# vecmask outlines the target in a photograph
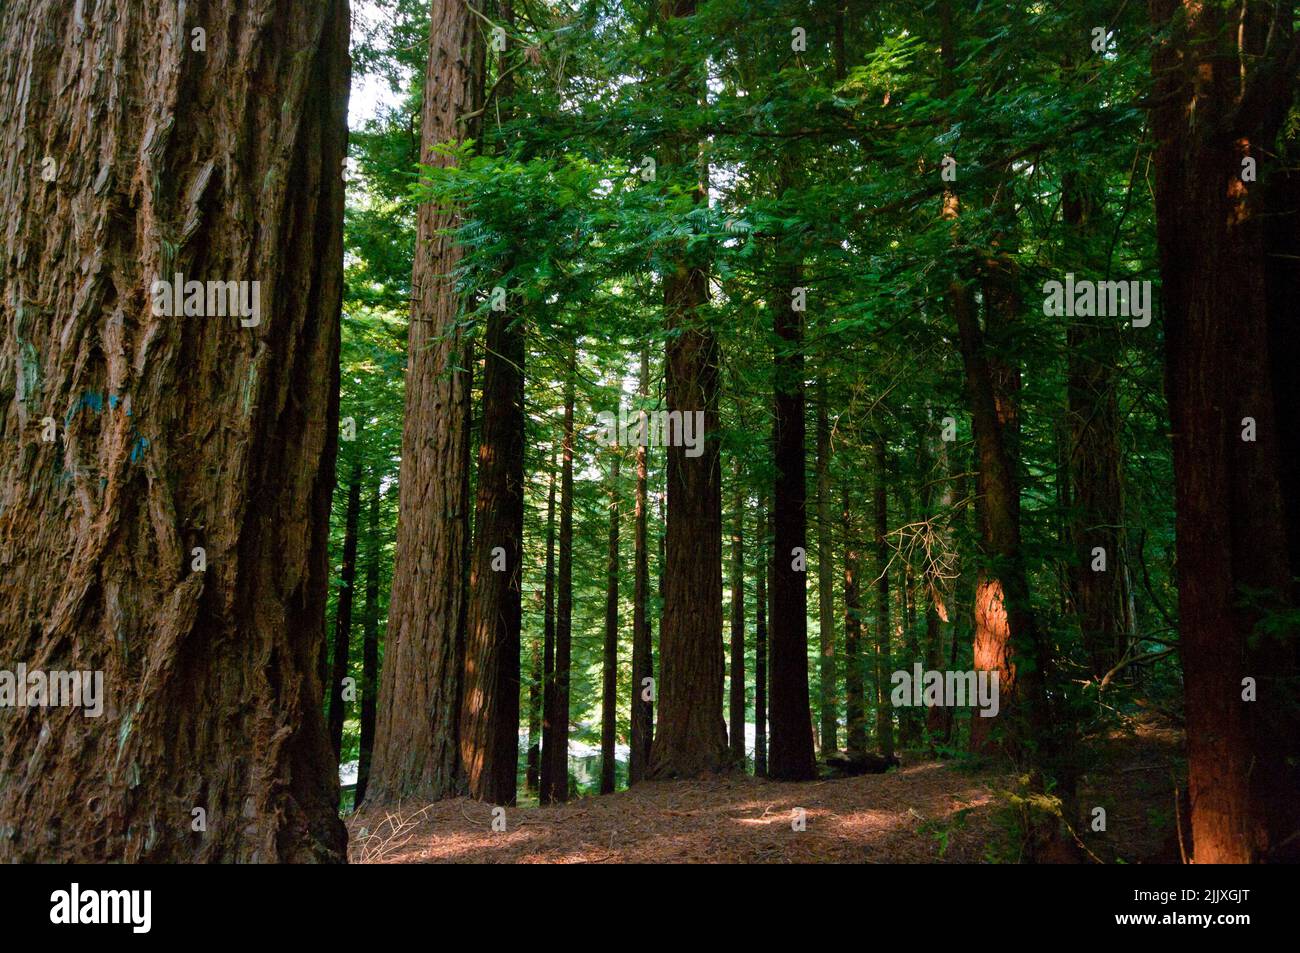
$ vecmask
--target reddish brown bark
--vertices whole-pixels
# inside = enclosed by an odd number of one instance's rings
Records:
[[[288,9],[216,0],[189,11],[171,2],[72,4],[11,0],[0,7],[0,210],[0,394],[0,565],[0,660],[46,670],[102,671],[104,713],[95,719],[72,707],[5,712],[0,745],[0,862],[340,861],[346,836],[337,814],[339,790],[320,704],[328,571],[328,522],[336,454],[343,189],[340,172],[346,145],[348,6],[337,0]],[[260,322],[247,327],[236,317],[155,315],[150,288],[178,273],[193,281],[259,281]],[[191,29],[207,28],[207,52],[190,50]],[[58,422],[58,440],[41,439],[46,416]],[[195,808],[206,811],[206,832],[192,829]]]
[[[464,682],[459,744],[471,796],[497,804],[514,804],[517,791],[523,512],[524,508],[524,338],[520,319],[508,310],[489,311],[484,351],[483,412],[479,446],[474,548],[471,560]]]
[[[458,326],[462,303],[452,278],[462,253],[449,231],[457,223],[454,210],[425,203],[419,210],[414,266],[401,465],[398,530],[370,798],[380,803],[401,798],[437,799],[455,791],[460,772],[458,727],[465,645],[465,564],[469,542],[468,441],[470,379],[465,345]],[[478,109],[482,96],[484,45],[473,9],[467,4],[435,4],[431,23],[422,120],[422,154],[429,165],[447,165],[451,159],[433,149],[436,144],[476,135],[461,119]]]
[[[1151,0],[1152,23],[1167,35],[1155,55],[1156,210],[1164,308],[1168,395],[1173,436],[1181,656],[1183,661],[1194,860],[1198,863],[1254,862],[1279,856],[1300,827],[1296,758],[1300,726],[1295,697],[1296,641],[1295,629],[1256,630],[1263,617],[1293,610],[1292,541],[1287,536],[1282,434],[1294,435],[1296,408],[1276,404],[1275,358],[1270,353],[1280,321],[1294,324],[1294,299],[1285,302],[1285,315],[1269,312],[1269,269],[1295,268],[1295,262],[1269,261],[1265,188],[1243,178],[1243,159],[1255,159],[1266,179],[1280,126],[1294,95],[1300,40],[1293,32],[1294,5],[1188,4]],[[1258,701],[1243,701],[1244,678],[1256,679]],[[1255,419],[1256,440],[1242,440],[1243,419]],[[1280,362],[1286,376],[1294,376],[1292,353]]]
[[[722,714],[724,675],[722,628],[721,481],[718,437],[719,355],[717,337],[699,312],[709,298],[704,265],[689,258],[685,246],[676,249],[663,280],[665,323],[671,333],[665,350],[667,411],[703,415],[702,453],[689,457],[680,442],[667,448],[667,514],[663,611],[660,638],[659,716],[652,747],[650,777],[689,777],[725,767],[728,762],[726,728]],[[665,71],[678,107],[692,109],[703,80],[691,61],[677,62],[673,55]],[[680,169],[699,165],[697,143],[676,139],[667,143],[661,169]],[[662,0],[661,10],[666,22],[695,14],[695,0]],[[693,191],[696,203],[707,201],[707,168],[699,167]]]

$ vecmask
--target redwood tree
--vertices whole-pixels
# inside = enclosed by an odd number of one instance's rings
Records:
[[[379,803],[399,798],[437,799],[455,791],[460,771],[458,727],[465,653],[465,575],[469,538],[469,365],[460,328],[462,302],[452,279],[463,253],[450,233],[457,219],[453,209],[426,203],[420,206],[413,271],[397,538],[370,797]],[[421,153],[427,165],[446,166],[453,160],[435,145],[476,135],[476,128],[462,118],[477,112],[482,96],[484,45],[475,11],[470,3],[433,5],[422,112]]]
[[[672,250],[663,279],[665,322],[670,334],[666,348],[666,398],[669,413],[702,414],[702,453],[690,457],[681,441],[667,448],[667,514],[663,611],[660,638],[659,716],[651,751],[650,777],[690,776],[724,767],[727,762],[727,737],[722,712],[724,665],[722,633],[721,481],[718,434],[719,353],[717,338],[701,312],[709,297],[705,268],[680,244]],[[691,183],[695,203],[704,203],[707,196],[707,175],[700,174],[697,144],[673,135],[666,144],[661,170],[690,170],[680,176]],[[665,71],[677,107],[689,109],[704,81],[692,59],[669,56]],[[694,16],[696,0],[660,0],[667,33],[674,19]]]
[[[0,342],[0,500],[0,657],[45,669],[103,671],[103,714],[94,719],[71,707],[6,712],[0,746],[0,862],[339,861],[346,839],[337,814],[339,787],[322,714],[318,663],[325,645],[329,514],[337,444],[339,328],[349,15],[346,0],[257,7],[229,0],[192,5],[146,0],[78,4],[9,0],[0,9],[1,222]],[[257,318],[156,314],[154,281],[244,281]],[[56,440],[43,439],[46,417],[58,423]],[[206,831],[193,830],[194,809],[205,811]],[[193,30],[206,30],[205,49],[193,49]]]
[[[1293,30],[1295,4],[1197,4],[1152,0],[1151,18],[1164,37],[1153,58],[1156,209],[1165,326],[1166,382],[1173,436],[1181,657],[1183,662],[1193,851],[1196,863],[1252,862],[1296,854],[1300,816],[1297,783],[1296,635],[1293,620],[1294,540],[1289,540],[1283,454],[1294,456],[1295,406],[1277,405],[1278,388],[1294,397],[1294,375],[1294,351],[1277,361],[1269,350],[1285,339],[1281,325],[1294,326],[1294,299],[1269,298],[1280,270],[1294,275],[1297,262],[1269,256],[1291,250],[1274,242],[1296,227],[1293,213],[1270,226],[1269,189],[1280,127],[1295,96],[1300,40]],[[1258,700],[1245,700],[1247,678],[1255,680]],[[1242,438],[1249,417],[1254,423],[1254,441]],[[1257,163],[1259,176],[1244,173]]]

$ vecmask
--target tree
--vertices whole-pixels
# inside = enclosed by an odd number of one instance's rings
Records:
[[[0,656],[48,669],[103,672],[102,716],[90,719],[74,708],[6,713],[0,744],[0,858],[7,862],[340,861],[346,836],[337,814],[339,787],[320,705],[328,578],[328,520],[337,444],[337,380],[342,263],[342,166],[349,71],[347,3],[329,0],[296,11],[268,10],[254,23],[239,4],[215,0],[198,12],[153,0],[79,7],[15,0],[0,9],[0,69],[21,97],[0,111],[5,249],[0,274],[5,401],[0,479],[5,500],[24,500],[0,513],[6,556],[0,583]],[[241,309],[223,284],[226,308],[178,312],[173,303],[189,282],[235,282]],[[205,52],[191,49],[193,30],[208,29]],[[193,828],[201,808],[207,830]]]
[[[663,615],[660,636],[659,716],[652,747],[649,776],[657,778],[692,776],[727,765],[727,740],[722,708],[724,662],[722,640],[721,481],[718,438],[718,341],[701,312],[709,297],[705,269],[681,248],[663,276],[664,323],[670,333],[665,356],[668,413],[702,414],[702,453],[691,457],[680,440],[667,448],[667,515]],[[696,145],[677,140],[666,143],[660,168],[690,170],[691,203],[707,202],[707,174],[700,175]],[[665,71],[677,104],[692,102],[701,83],[690,65],[669,59]],[[695,0],[660,0],[666,30],[695,15]]]
[[[835,626],[833,545],[830,515],[830,431],[824,381],[819,381],[817,399],[816,462],[818,547],[818,578],[820,706],[821,710],[820,731],[821,739],[820,750],[824,753],[838,750],[838,727],[837,722]]]
[[[648,487],[647,447],[639,443],[636,452],[636,481],[634,523],[634,607],[632,661],[632,695],[630,728],[629,783],[633,784],[644,778],[648,768],[653,736],[653,702],[647,691],[646,679],[653,679],[653,661],[648,607],[649,589],[649,569],[647,541]],[[640,362],[639,393],[643,401],[649,394],[649,351],[643,347]]]
[[[745,728],[746,701],[744,676],[745,666],[744,548],[743,544],[744,494],[740,468],[737,461],[733,524],[731,534],[730,605],[730,681],[729,704],[729,744],[732,759],[743,768],[746,755]]]
[[[412,283],[412,308],[408,339],[407,398],[402,444],[398,531],[370,796],[378,803],[412,797],[434,800],[454,792],[460,775],[459,728],[465,654],[466,566],[469,546],[469,362],[459,323],[463,301],[451,278],[463,254],[450,230],[455,211],[426,202],[420,206]],[[446,167],[455,159],[434,146],[476,136],[476,124],[466,121],[481,105],[485,49],[474,7],[469,4],[435,5],[430,28],[421,125],[421,157],[429,166]]]
[[[565,803],[569,797],[568,738],[570,719],[570,689],[573,589],[574,414],[576,395],[576,343],[571,343],[568,350],[564,403],[562,459],[559,512],[559,542],[557,588],[557,611],[554,664],[544,707],[541,795],[541,803]]]
[[[884,757],[888,758],[894,754],[893,714],[890,702],[890,675],[892,668],[891,646],[888,523],[888,497],[887,493],[888,465],[886,441],[884,435],[878,434],[873,444],[874,468],[873,494],[874,508],[874,533],[876,564],[876,640],[875,644],[876,720],[877,745]]]
[[[617,449],[611,458],[610,481],[609,536],[607,563],[605,630],[603,643],[601,761],[600,793],[612,793],[615,788],[615,762],[617,687],[617,668],[619,568],[619,508],[618,487],[620,460]]]
[[[348,674],[353,597],[355,588],[362,473],[361,457],[357,454],[349,481],[345,518],[344,547],[332,653],[332,676],[328,690],[329,708],[328,726],[331,744],[337,763],[341,753],[343,728],[346,712],[344,693],[344,682]]]
[[[792,297],[801,280],[798,268],[786,265],[774,285],[771,302],[776,337],[774,455],[776,474],[773,501],[774,537],[771,636],[771,736],[768,775],[779,780],[807,780],[816,776],[808,685],[807,643],[805,414],[801,312],[795,310]]]
[[[1287,848],[1295,853],[1297,760],[1296,654],[1291,549],[1283,490],[1281,429],[1291,427],[1297,408],[1277,406],[1270,344],[1278,340],[1274,325],[1294,320],[1269,311],[1268,194],[1245,170],[1253,163],[1266,166],[1294,94],[1300,43],[1293,31],[1294,5],[1286,2],[1270,8],[1237,3],[1199,7],[1158,0],[1150,5],[1153,25],[1164,37],[1153,58],[1157,240],[1164,303],[1167,379],[1175,468],[1180,649],[1184,669],[1192,836],[1196,863],[1260,862]],[[1258,680],[1258,701],[1246,701],[1246,679]],[[1250,419],[1253,439],[1243,438]]]
[[[378,476],[372,478],[369,494],[366,543],[367,547],[365,593],[365,603],[363,613],[363,665],[359,760],[354,804],[359,805],[364,802],[367,789],[373,752],[379,682],[379,634],[378,630],[380,558],[380,509],[382,492]]]

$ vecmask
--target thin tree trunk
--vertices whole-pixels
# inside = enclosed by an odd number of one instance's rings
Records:
[[[428,202],[419,208],[413,279],[399,495],[399,519],[370,795],[379,804],[402,799],[435,800],[455,792],[461,775],[458,729],[465,659],[466,566],[469,543],[469,403],[471,386],[466,344],[459,329],[462,302],[452,279],[463,254],[450,233],[456,223],[456,211]],[[453,160],[433,147],[447,141],[478,137],[477,123],[461,121],[479,108],[483,96],[484,43],[474,10],[468,3],[434,5],[422,112],[421,153],[426,163],[443,167]]]
[[[892,756],[894,748],[893,712],[890,700],[890,675],[892,668],[890,617],[890,593],[888,567],[889,560],[887,498],[887,451],[884,435],[877,435],[873,448],[875,476],[873,485],[875,561],[877,571],[876,584],[876,637],[875,654],[876,734],[877,746],[884,757]]]
[[[340,758],[343,730],[346,714],[346,704],[343,698],[344,680],[348,677],[353,598],[355,589],[362,473],[359,454],[350,472],[345,510],[344,545],[332,651],[332,675],[328,694],[329,700],[328,729],[336,766]]]
[[[570,720],[570,682],[573,597],[572,580],[574,444],[574,412],[576,396],[576,343],[570,345],[566,373],[559,518],[560,524],[557,587],[557,612],[552,703],[548,708],[543,746],[542,803],[565,803],[569,798],[568,735]]]
[[[0,210],[0,363],[7,381],[0,453],[0,659],[38,669],[102,672],[101,717],[72,709],[4,712],[0,743],[0,862],[304,862],[342,860],[346,835],[338,816],[339,787],[321,706],[319,658],[325,647],[329,517],[337,448],[339,331],[349,12],[344,0],[250,9],[234,0],[212,0],[196,10],[161,0],[84,4],[9,0],[0,7]],[[184,281],[246,281],[247,318],[177,315],[154,284]],[[212,32],[206,54],[190,52],[191,30],[205,24]],[[46,415],[60,421],[59,441],[41,440]],[[206,811],[206,832],[191,829],[195,809]],[[41,175],[47,150],[55,163],[50,182]]]
[[[378,632],[380,557],[380,520],[381,486],[379,474],[375,472],[369,490],[366,547],[365,603],[363,611],[363,672],[361,689],[360,740],[358,772],[353,805],[363,804],[367,789],[373,752],[379,684],[379,637]]]
[[[862,629],[862,609],[860,599],[859,554],[856,542],[858,536],[846,483],[843,487],[842,521],[844,540],[844,597],[845,613],[844,674],[846,694],[846,748],[849,753],[863,753],[867,748],[864,673],[861,643]]]
[[[833,547],[830,512],[830,432],[824,381],[819,381],[817,392],[817,449],[816,470],[817,492],[819,633],[820,651],[819,660],[821,723],[821,752],[832,752],[838,749],[835,628]]]
[[[792,307],[791,292],[800,282],[799,268],[787,266],[772,292],[772,308],[777,342],[775,356],[775,416],[774,453],[776,472],[774,495],[774,564],[771,629],[771,741],[769,755],[769,776],[782,780],[808,780],[816,774],[808,684],[807,639],[806,509],[804,364],[801,314]]]
[[[554,723],[556,699],[555,662],[555,595],[556,505],[557,470],[553,461],[547,458],[550,465],[546,521],[546,545],[544,595],[543,654],[543,718],[541,732],[541,744],[543,751],[548,740],[556,744]],[[539,799],[547,786],[541,780],[549,777],[550,767],[543,756],[539,765]]]
[[[767,629],[768,576],[770,572],[770,547],[768,541],[766,515],[766,501],[760,496],[757,518],[756,543],[756,617],[755,640],[755,722],[756,728],[755,777],[767,776]]]
[[[742,469],[737,458],[735,473],[734,517],[731,538],[731,577],[730,660],[729,737],[731,757],[743,769],[746,755],[745,734],[746,701],[744,673],[745,652],[744,567],[743,528],[745,496],[742,478]]]
[[[1069,536],[1076,555],[1070,569],[1071,594],[1092,676],[1100,680],[1116,665],[1126,649],[1126,601],[1120,442],[1120,423],[1116,385],[1118,373],[1119,338],[1114,316],[1075,319],[1067,331],[1067,399],[1068,403],[1067,486],[1069,490]],[[1076,171],[1062,175],[1062,213],[1079,260],[1090,261],[1088,239],[1096,224],[1098,190],[1087,186]]]
[[[600,794],[612,793],[616,787],[615,754],[616,732],[619,563],[619,506],[618,485],[620,473],[620,454],[616,449],[611,462],[610,483],[610,520],[607,565],[605,628],[603,652],[603,677]]]
[[[647,537],[648,489],[647,449],[642,443],[636,450],[637,478],[635,507],[634,604],[632,666],[632,694],[630,728],[629,785],[642,780],[647,772],[653,736],[653,702],[646,680],[653,679],[653,658],[648,608],[649,590],[649,565]],[[649,351],[643,347],[641,354],[639,392],[644,402],[649,392]]]

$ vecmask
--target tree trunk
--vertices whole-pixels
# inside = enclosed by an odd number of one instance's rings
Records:
[[[745,731],[746,700],[744,674],[744,647],[745,639],[743,527],[745,496],[742,478],[742,470],[738,457],[735,469],[734,521],[731,536],[731,578],[730,659],[729,738],[731,757],[743,769],[746,756]]]
[[[457,223],[456,211],[427,202],[419,208],[414,265],[401,464],[398,526],[370,797],[381,804],[399,799],[434,800],[455,792],[461,772],[458,728],[465,656],[466,579],[464,570],[469,541],[469,372],[468,349],[459,327],[461,300],[452,280],[463,254],[449,231]],[[433,148],[439,143],[477,137],[477,123],[462,120],[481,106],[485,48],[474,8],[467,4],[434,4],[424,88],[422,114],[421,151],[426,163],[444,167],[453,160]]]
[[[600,793],[614,793],[616,778],[615,761],[617,688],[617,670],[619,563],[619,504],[618,487],[620,472],[619,450],[615,450],[612,458],[610,478],[610,520],[607,565],[605,628],[603,652],[603,681],[601,746],[602,762],[600,785]]]
[[[0,440],[0,658],[39,669],[103,672],[100,718],[69,707],[6,713],[0,740],[0,862],[342,861],[346,836],[337,814],[339,789],[320,703],[328,579],[328,526],[337,444],[339,323],[349,18],[347,2],[328,0],[289,11],[215,0],[190,13],[170,2],[73,4],[10,0],[0,8],[1,163],[0,388],[5,408]],[[247,281],[248,317],[159,315],[166,293],[152,290],[179,273],[188,281]],[[191,30],[210,30],[207,53],[191,51]],[[42,440],[45,417],[59,421],[58,441]],[[196,808],[206,811],[206,832],[191,830]]]
[[[363,662],[362,699],[360,721],[360,747],[357,782],[354,795],[354,806],[363,803],[368,785],[374,741],[379,683],[379,643],[378,626],[380,559],[380,514],[381,492],[380,477],[376,471],[370,486],[367,524],[365,602],[363,612]]]
[[[874,533],[877,576],[876,581],[876,644],[875,649],[876,725],[877,747],[886,759],[894,754],[893,713],[890,695],[890,675],[892,670],[888,565],[889,561],[887,499],[887,450],[884,435],[877,435],[873,449],[875,468],[873,493],[874,507]]]
[[[530,675],[528,698],[528,746],[526,755],[525,790],[531,792],[538,791],[540,775],[540,738],[542,718],[542,686],[544,679],[542,642],[535,637],[531,640]]]
[[[1151,5],[1154,26],[1168,35],[1153,57],[1157,108],[1154,112],[1157,235],[1165,310],[1166,380],[1173,436],[1181,656],[1183,661],[1194,860],[1199,864],[1277,860],[1300,825],[1296,759],[1300,723],[1295,692],[1296,646],[1294,625],[1280,628],[1275,638],[1258,628],[1264,618],[1294,611],[1287,511],[1283,496],[1285,436],[1294,436],[1296,407],[1277,407],[1272,369],[1294,377],[1294,354],[1270,356],[1270,331],[1294,322],[1294,299],[1283,302],[1285,311],[1269,315],[1270,270],[1296,267],[1268,257],[1266,189],[1243,176],[1244,159],[1254,159],[1264,180],[1276,154],[1278,131],[1293,99],[1300,42],[1291,29],[1295,8],[1286,2],[1275,8],[1243,4],[1191,6],[1156,0]],[[1246,678],[1257,680],[1258,701],[1244,700]],[[1242,439],[1246,417],[1255,421],[1255,440]]]
[[[817,450],[816,471],[817,489],[819,636],[820,648],[819,670],[820,684],[821,730],[820,749],[823,753],[836,751],[838,747],[836,676],[833,545],[831,536],[829,459],[830,455],[830,432],[824,381],[819,381],[817,396]]]
[[[1125,564],[1121,483],[1120,424],[1116,386],[1119,350],[1118,326],[1114,317],[1078,318],[1067,328],[1067,389],[1069,437],[1066,466],[1070,539],[1075,553],[1070,570],[1071,594],[1092,676],[1100,681],[1118,662],[1125,652],[1126,593],[1123,568]],[[1096,214],[1097,190],[1084,185],[1078,172],[1062,175],[1062,211],[1080,262],[1090,261],[1088,242]],[[1105,568],[1097,568],[1095,552],[1100,548]]]
[[[328,729],[336,766],[340,758],[344,723],[346,715],[346,704],[343,698],[343,683],[348,676],[353,597],[355,589],[362,474],[361,460],[358,453],[349,477],[345,517],[343,557],[341,569],[341,585],[337,601],[332,657],[332,677],[328,694],[329,698]]]
[[[557,587],[557,613],[555,643],[555,664],[549,703],[546,707],[544,730],[541,803],[565,803],[569,797],[568,736],[570,720],[570,680],[573,595],[572,580],[574,444],[574,415],[576,395],[576,342],[569,347],[564,400],[564,423],[559,514],[560,524]]]
[[[844,671],[846,695],[846,750],[851,754],[864,753],[867,745],[864,676],[861,644],[862,622],[862,611],[860,599],[859,554],[856,543],[857,535],[848,489],[846,484],[843,488],[842,521],[845,551],[844,556],[844,594],[845,616]]]
[[[649,564],[647,538],[648,491],[647,448],[641,443],[636,450],[637,478],[635,507],[634,602],[632,665],[632,695],[630,725],[629,784],[634,784],[644,778],[648,769],[653,733],[653,700],[645,680],[653,678],[653,657],[648,609],[649,587]],[[649,351],[643,347],[641,354],[639,392],[644,402],[649,392]]]
[[[517,781],[520,671],[520,651],[525,419],[524,396],[524,337],[521,319],[511,317],[509,310],[489,311],[484,352],[483,413],[479,446],[477,492],[466,640],[466,666],[460,730],[461,755],[471,796],[500,805],[515,804]]]
[[[926,669],[932,671],[943,671],[948,654],[946,627],[956,616],[951,608],[953,589],[950,579],[956,574],[957,565],[948,566],[945,561],[952,545],[950,531],[945,522],[956,501],[956,475],[952,470],[946,441],[927,436],[921,440],[921,471],[924,481],[921,504],[927,532],[926,561],[922,574],[922,585],[925,593],[926,649]],[[932,746],[950,742],[953,716],[952,708],[944,705],[934,705],[926,710],[926,729]],[[942,488],[935,493],[936,480]]]
[[[777,340],[775,359],[775,416],[774,453],[776,473],[774,492],[774,565],[771,627],[771,742],[769,754],[769,776],[782,780],[808,780],[816,775],[808,684],[807,641],[805,422],[801,313],[792,308],[792,289],[800,284],[800,269],[787,266],[772,292],[771,303]]]
[[[755,722],[756,728],[755,777],[767,776],[767,660],[767,611],[768,589],[767,581],[770,571],[770,548],[767,537],[766,501],[760,496],[757,518],[756,541],[756,618],[755,641]]]
[[[554,739],[551,719],[554,715],[555,693],[555,580],[556,510],[556,495],[557,475],[553,460],[547,457],[550,466],[546,522],[546,545],[544,595],[543,654],[543,711],[541,733],[541,745],[544,750],[547,739]],[[538,783],[539,797],[542,789],[541,778],[548,777],[550,769],[543,756],[539,763]]]
[[[698,313],[708,299],[706,271],[701,263],[691,260],[683,244],[664,279],[664,306],[669,338],[666,348],[666,392],[668,413],[703,414],[702,453],[688,457],[680,439],[667,449],[667,491],[666,564],[672,568],[664,577],[664,601],[660,640],[659,718],[652,747],[650,777],[688,777],[725,767],[728,756],[726,728],[722,713],[724,662],[722,634],[721,483],[718,432],[719,355],[717,338]],[[689,60],[679,64],[671,54],[667,74],[676,109],[693,109],[704,80]],[[666,143],[663,169],[678,169],[700,164],[697,144],[678,138]],[[661,0],[661,12],[666,21],[695,15],[695,0]],[[707,205],[707,169],[702,166],[693,190],[695,201]]]

